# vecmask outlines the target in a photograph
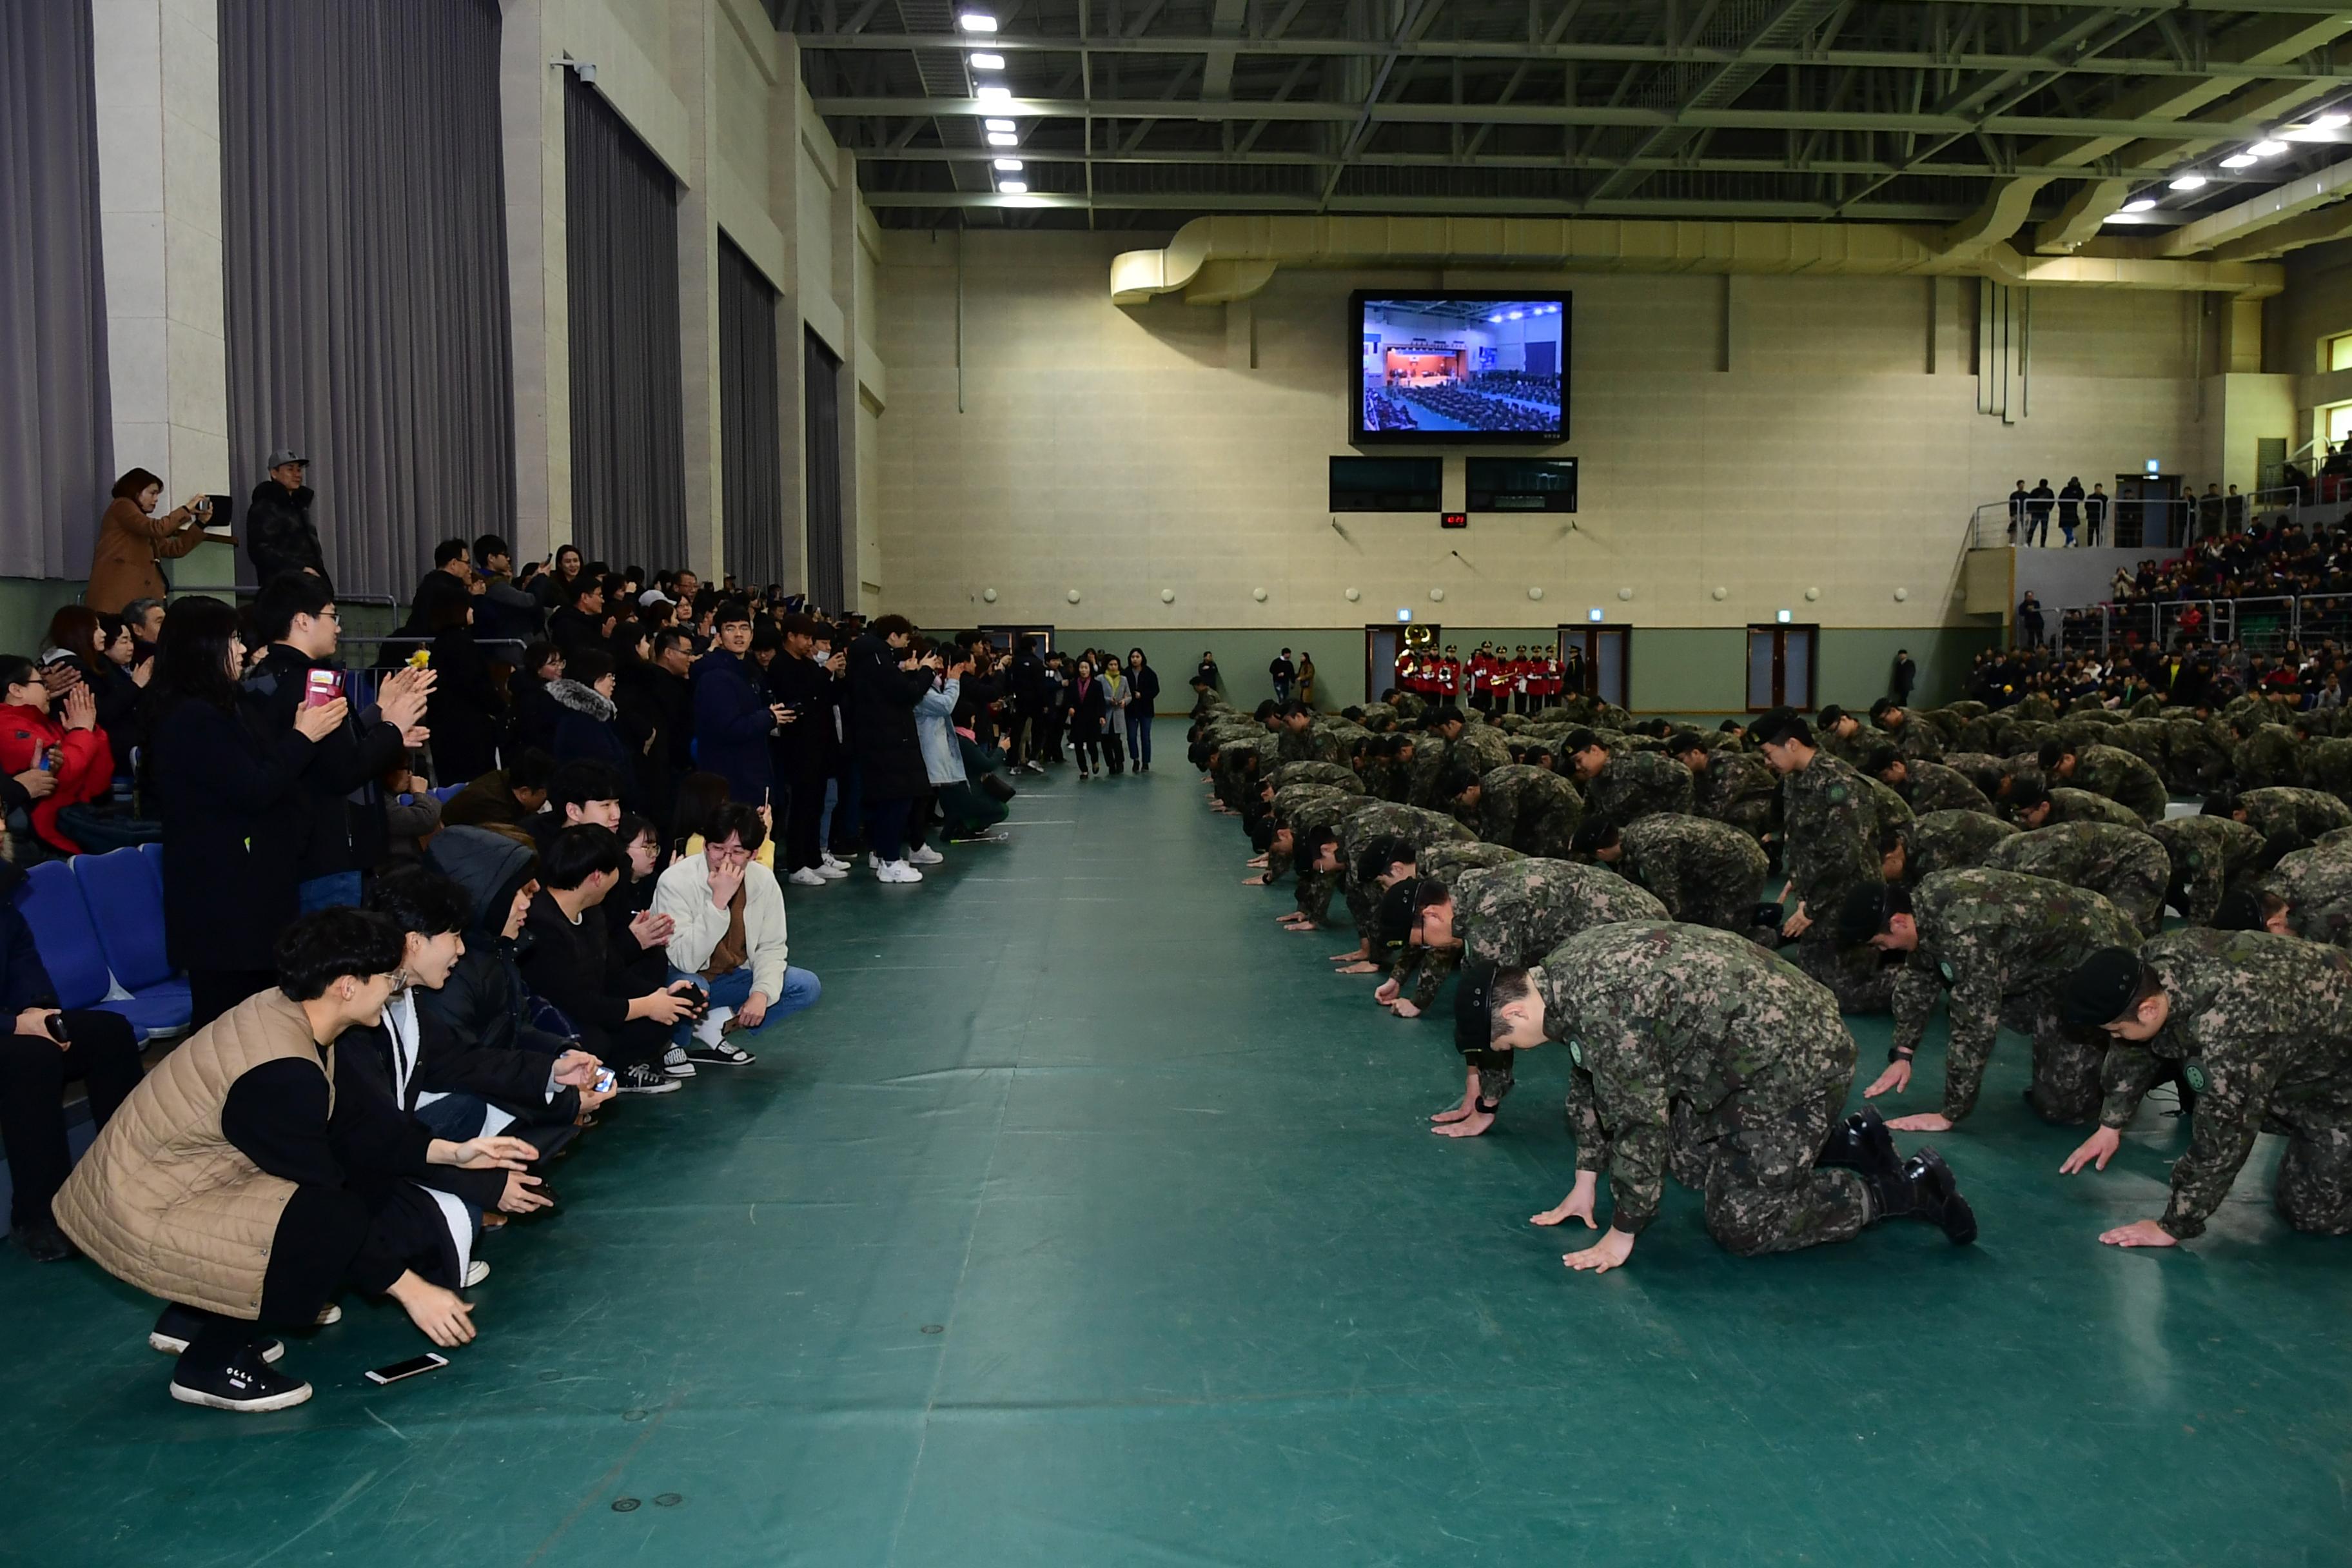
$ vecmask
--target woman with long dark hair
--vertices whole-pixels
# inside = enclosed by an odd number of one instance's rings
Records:
[[[1081,780],[1092,777],[1091,768],[1108,772],[1108,759],[1102,755],[1102,744],[1108,733],[1108,693],[1102,682],[1096,675],[1092,659],[1082,657],[1077,662],[1069,692],[1069,731]]]
[[[1126,710],[1129,757],[1138,773],[1150,771],[1152,722],[1160,689],[1160,679],[1140,647],[1131,647],[1128,658],[1128,683],[1131,696]]]
[[[149,693],[151,736],[144,755],[148,811],[162,822],[163,900],[167,956],[189,975],[194,1030],[276,982],[276,941],[297,914],[299,868],[282,833],[269,831],[271,821],[289,810],[314,744],[334,734],[349,711],[344,699],[298,709],[291,731],[268,738],[248,721],[237,700],[245,653],[234,609],[215,597],[195,596],[174,602],[163,626]]]

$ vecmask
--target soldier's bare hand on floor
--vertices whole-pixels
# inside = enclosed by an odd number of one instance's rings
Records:
[[[1401,1018],[1412,1019],[1421,1016],[1422,1009],[1410,1000],[1402,998],[1389,1005],[1393,1015]]]
[[[1864,1091],[1865,1099],[1873,1099],[1888,1092],[1899,1094],[1906,1090],[1912,1075],[1912,1062],[1907,1058],[1892,1062]]]
[[[1600,1273],[1622,1265],[1630,1256],[1634,1241],[1633,1236],[1612,1228],[1593,1246],[1581,1251],[1563,1255],[1563,1264],[1572,1270]]]
[[[1885,1124],[1892,1131],[1944,1131],[1951,1130],[1953,1123],[1947,1118],[1937,1113],[1926,1113],[1922,1112],[1894,1119]]]
[[[1328,955],[1330,962],[1350,962],[1365,960],[1370,956],[1366,948],[1360,942],[1358,948],[1339,954]]]
[[[1435,1124],[1448,1124],[1466,1119],[1475,1110],[1475,1090],[1474,1087],[1466,1091],[1462,1100],[1431,1115],[1429,1121]]]
[[[2086,1164],[2094,1164],[2097,1170],[2104,1171],[2120,1147],[2120,1130],[2102,1126],[2075,1149],[2061,1165],[2062,1173],[2072,1174],[2081,1170]]]
[[[1393,977],[1383,982],[1374,992],[1374,1000],[1384,1006],[1396,1003],[1401,994],[1401,986]]]
[[[1543,1226],[1558,1226],[1571,1217],[1581,1219],[1588,1228],[1598,1228],[1593,1211],[1598,1188],[1597,1176],[1591,1172],[1580,1172],[1571,1193],[1557,1207],[1531,1216],[1530,1223]]]
[[[1470,1138],[1481,1135],[1495,1123],[1494,1114],[1473,1108],[1467,1114],[1455,1121],[1437,1122],[1430,1130],[1435,1135],[1451,1138]]]
[[[2168,1247],[2179,1246],[2178,1239],[2163,1229],[2160,1224],[2154,1220],[2142,1220],[2102,1233],[2100,1239],[2103,1243],[2126,1248],[2147,1247]]]
[[[1381,966],[1369,961],[1360,961],[1347,964],[1335,971],[1338,974],[1357,974],[1379,973]]]

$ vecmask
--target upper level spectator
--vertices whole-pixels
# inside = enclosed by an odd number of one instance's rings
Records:
[[[211,513],[211,500],[205,495],[192,496],[186,504],[159,518],[154,514],[163,490],[160,477],[136,467],[124,473],[114,484],[111,501],[100,521],[84,601],[93,610],[119,614],[134,599],[163,597],[167,589],[158,561],[184,557],[203,542],[205,524]]]
[[[258,584],[265,585],[285,573],[307,573],[324,578],[325,570],[320,536],[310,513],[315,492],[305,483],[308,460],[290,447],[272,452],[268,460],[268,477],[257,486],[248,501],[245,526],[247,550]]]

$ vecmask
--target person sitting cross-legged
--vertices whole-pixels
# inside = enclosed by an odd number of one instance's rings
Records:
[[[682,858],[661,874],[652,910],[674,922],[667,948],[671,982],[691,982],[709,990],[709,1010],[698,1021],[678,1023],[675,1043],[691,1064],[742,1066],[755,1060],[753,1054],[724,1038],[730,1025],[751,1030],[814,1005],[823,989],[813,973],[787,965],[785,903],[772,870],[756,861],[767,830],[758,811],[732,800],[716,808],[709,819],[702,853]]]

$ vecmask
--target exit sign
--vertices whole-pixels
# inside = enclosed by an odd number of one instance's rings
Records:
[[[1448,529],[1465,529],[1467,524],[1467,517],[1465,512],[1446,512],[1442,514],[1442,527]]]

